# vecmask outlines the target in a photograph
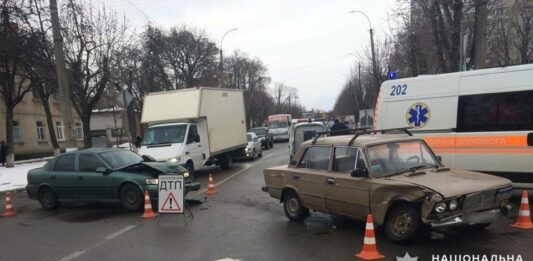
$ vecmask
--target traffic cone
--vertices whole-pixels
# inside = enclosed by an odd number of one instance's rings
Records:
[[[357,254],[354,256],[364,260],[376,260],[386,258],[378,252],[376,243],[375,238],[374,227],[373,222],[373,218],[371,214],[368,214],[366,224],[366,228],[364,238],[364,242],[363,247],[361,252]]]
[[[206,194],[211,195],[216,194],[217,192],[217,190],[216,190],[214,181],[212,177],[212,174],[209,174],[208,185],[208,189],[206,193]]]
[[[12,205],[11,201],[10,192],[6,192],[5,195],[5,210],[3,216],[6,217],[10,217],[15,215],[15,212]]]
[[[531,221],[531,219],[529,207],[529,203],[527,190],[523,190],[521,200],[517,222],[510,226],[525,229],[531,229],[533,228],[533,224]]]
[[[144,207],[144,214],[140,217],[145,218],[151,218],[156,217],[156,214],[153,212],[151,203],[148,192],[146,189],[144,192],[144,202],[145,200]]]

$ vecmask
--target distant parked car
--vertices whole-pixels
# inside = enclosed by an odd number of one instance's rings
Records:
[[[267,127],[257,127],[249,130],[249,132],[252,132],[256,134],[261,142],[262,147],[267,150],[271,148],[273,148],[274,140],[273,135],[269,132]]]
[[[244,159],[253,160],[257,158],[262,156],[262,150],[261,143],[259,139],[256,134],[252,132],[248,132],[246,136],[248,141],[247,146],[241,151],[236,154],[234,154],[234,158],[237,160],[242,160]]]
[[[143,157],[129,150],[115,149],[90,149],[71,152],[59,155],[51,160],[43,167],[30,170],[27,175],[28,183],[26,190],[30,198],[39,201],[44,209],[56,209],[60,203],[75,202],[114,202],[121,203],[124,208],[130,210],[138,210],[144,206],[144,200],[143,191],[147,190],[152,201],[156,204],[158,196],[158,179],[159,175],[174,174],[183,175],[185,179],[185,193],[200,189],[200,183],[192,181],[186,169],[180,165],[156,162],[150,162],[149,157]]]

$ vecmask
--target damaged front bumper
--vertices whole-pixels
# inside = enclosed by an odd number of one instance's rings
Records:
[[[463,213],[442,219],[438,221],[432,221],[427,224],[432,228],[448,228],[452,227],[472,225],[477,224],[485,224],[490,223],[497,219],[507,215],[507,214],[512,208],[512,204],[506,204],[500,208],[481,211],[475,212]]]

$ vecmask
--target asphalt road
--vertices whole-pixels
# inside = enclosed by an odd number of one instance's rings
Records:
[[[181,215],[166,214],[150,220],[140,219],[141,213],[124,211],[117,205],[76,205],[64,206],[56,211],[44,211],[37,202],[28,199],[24,191],[13,194],[13,203],[18,214],[11,218],[0,217],[0,260],[215,260],[224,259],[257,260],[354,260],[353,255],[361,249],[365,223],[314,212],[303,223],[289,222],[283,212],[281,204],[259,190],[264,183],[262,169],[288,163],[287,143],[277,143],[273,150],[264,151],[263,157],[254,161],[237,163],[230,171],[220,171],[217,167],[200,171],[198,176],[203,189],[207,188],[207,173],[212,173],[217,183],[218,194],[207,198],[200,192],[188,197],[204,202],[190,206],[195,219]],[[407,252],[412,256],[417,256],[419,261],[432,260],[432,255],[487,255],[490,261],[490,255],[521,255],[523,260],[533,260],[533,230],[518,230],[508,226],[515,221],[516,212],[510,217],[502,220],[481,231],[464,231],[441,234],[433,234],[414,244],[406,246],[391,244],[377,229],[377,242],[379,251],[386,256],[386,260],[394,260]],[[4,212],[2,194],[0,211]]]

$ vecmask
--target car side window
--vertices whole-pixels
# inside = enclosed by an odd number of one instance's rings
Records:
[[[362,150],[357,150],[357,156],[356,169],[362,169],[367,168],[365,162],[363,154],[361,151]]]
[[[195,142],[196,137],[199,137],[197,130],[197,129],[196,125],[191,125],[189,129],[189,132],[187,138],[187,144]]]
[[[307,150],[305,151],[303,156],[301,158],[299,163],[297,167],[300,168],[306,168],[307,164],[307,160],[308,154],[309,149],[305,149]]]
[[[306,157],[305,168],[313,169],[318,170],[328,170],[329,166],[329,163],[331,155],[331,147],[327,146],[317,146],[313,147],[310,147],[307,149],[305,157]],[[301,166],[303,162],[299,162]]]
[[[333,167],[333,171],[348,173],[352,172],[354,170],[356,163],[356,156],[358,152],[357,148],[343,147],[336,147],[335,150],[334,160]]]
[[[106,168],[105,164],[99,159],[95,156],[90,154],[80,154],[79,157],[79,171],[82,172],[96,172],[96,168],[102,167]]]
[[[74,154],[69,154],[67,155],[63,155],[58,158],[54,167],[54,171],[74,171],[75,169],[75,159],[76,155]]]

